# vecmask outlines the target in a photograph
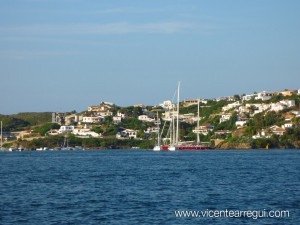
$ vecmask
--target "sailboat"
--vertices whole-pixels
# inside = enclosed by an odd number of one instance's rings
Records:
[[[162,146],[162,150],[165,150],[174,151],[177,149],[179,134],[179,109],[180,85],[180,81],[178,82],[177,99],[177,105],[176,126],[175,125],[175,112],[173,107],[173,109],[172,118],[170,124],[169,130],[170,136],[170,141],[169,145],[164,145]],[[175,132],[175,127],[176,129],[176,131]]]
[[[3,151],[2,144],[3,146],[3,137],[2,124],[2,120],[1,123],[1,144],[0,151]]]
[[[66,135],[64,138],[64,142],[62,148],[61,146],[61,150],[73,150],[71,146],[70,148],[68,144],[68,139]]]
[[[158,113],[157,116],[157,144],[158,145],[154,146],[153,151],[159,151],[161,150],[160,137],[160,122],[158,117]]]
[[[183,144],[179,145],[178,148],[180,150],[203,150],[210,149],[209,147],[202,144],[201,145],[200,139],[200,135],[198,131],[197,134],[197,140],[196,144],[188,144],[190,145]],[[198,99],[198,107],[197,124],[197,128],[199,128],[200,114],[200,102]]]
[[[179,121],[180,93],[180,80],[178,83],[177,100],[177,104],[176,111],[177,109],[176,121],[176,125],[175,127],[175,122],[174,120],[175,116],[175,112],[173,111],[171,126],[170,133],[170,144],[168,145],[164,145],[162,146],[162,150],[167,150],[171,151],[180,150],[202,150],[211,149],[207,146],[203,145],[200,141],[200,136],[198,132],[197,135],[197,140],[196,144],[192,143],[193,144],[179,143]],[[198,110],[197,127],[199,127],[199,123],[200,117],[199,115],[200,101],[198,101]],[[176,127],[176,131],[175,130]]]

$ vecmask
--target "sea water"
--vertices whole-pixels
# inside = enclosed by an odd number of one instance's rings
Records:
[[[32,225],[49,224],[179,224],[300,224],[300,150],[287,150],[211,151],[191,151],[157,152],[142,150],[102,150],[100,151],[66,151],[20,152],[0,153],[0,224],[28,224]],[[288,211],[290,215],[283,217],[255,217],[253,212],[264,212],[267,216],[270,211],[277,212],[282,210]],[[234,212],[249,211],[249,216],[245,212],[242,216],[225,214],[226,210]],[[198,213],[198,216],[178,214],[183,212],[190,213]]]

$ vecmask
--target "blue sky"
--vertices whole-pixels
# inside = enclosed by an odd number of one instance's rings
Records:
[[[122,106],[138,104],[155,105],[167,99],[172,99],[179,80],[182,82],[181,99],[201,97],[209,98],[262,91],[276,91],[286,89],[300,89],[300,1],[296,0],[160,0],[0,0],[0,81],[2,97],[0,107],[0,114],[8,114],[32,111],[83,111],[90,105],[96,105],[103,101],[109,101]]]

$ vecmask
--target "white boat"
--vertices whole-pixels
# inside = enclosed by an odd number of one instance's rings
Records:
[[[70,148],[68,144],[68,140],[67,136],[65,136],[63,146],[62,144],[61,150],[73,150],[73,149],[71,146]]]
[[[156,145],[155,147],[154,145],[153,151],[160,151],[161,150],[161,146],[160,145]]]

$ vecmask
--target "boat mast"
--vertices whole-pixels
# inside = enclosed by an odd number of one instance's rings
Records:
[[[180,80],[178,83],[178,89],[177,94],[178,92],[177,101],[177,119],[176,123],[177,121],[176,128],[176,145],[178,145],[179,135],[179,109],[180,93]]]
[[[200,115],[199,111],[200,105],[200,101],[198,98],[198,112],[197,125],[197,129],[199,129],[199,122],[200,118],[199,113]],[[201,144],[200,143],[200,136],[198,131],[197,133],[197,145]]]
[[[0,150],[2,150],[3,138],[2,125],[2,120],[1,123],[1,146]]]
[[[158,137],[158,146],[160,146],[160,121],[158,115],[158,111],[157,113],[157,125],[158,131],[157,129],[158,134],[157,139]]]

